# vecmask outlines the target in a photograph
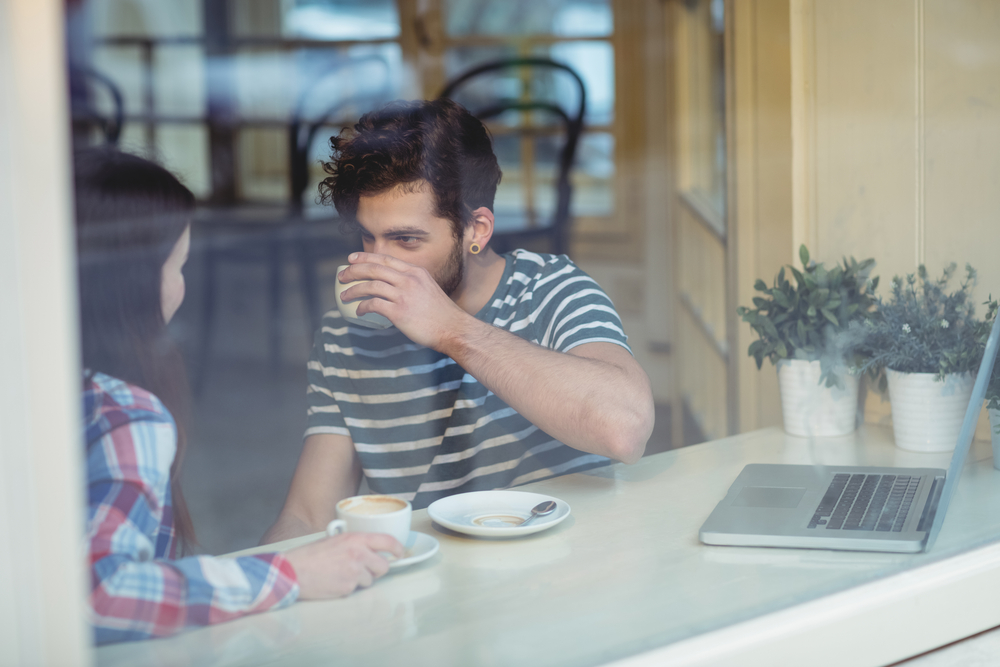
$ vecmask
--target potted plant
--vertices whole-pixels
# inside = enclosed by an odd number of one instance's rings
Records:
[[[852,323],[866,318],[874,302],[872,294],[879,280],[868,276],[876,261],[870,258],[858,263],[853,257],[829,269],[821,263],[812,262],[805,245],[798,250],[803,270],[788,266],[796,284],[786,279],[785,267],[781,268],[771,287],[759,279],[754,288],[763,295],[754,297],[754,308],[740,307],[737,312],[759,336],[747,349],[760,369],[765,358],[776,364],[780,386],[784,427],[789,434],[804,436],[832,436],[848,434],[856,428],[858,377],[849,371],[849,362],[854,352],[848,330]]]
[[[908,274],[904,281],[896,276],[891,283],[891,294],[888,300],[878,299],[874,316],[864,325],[864,346],[868,354],[862,369],[881,375],[880,387],[884,389],[887,384],[892,411],[894,438],[897,446],[908,450],[926,452],[948,451],[954,449],[975,380],[974,373],[981,359],[982,323],[975,319],[971,293],[976,281],[976,271],[966,264],[966,276],[956,291],[948,292],[948,285],[957,267],[953,263],[945,268],[941,279],[929,280],[926,268],[921,264],[916,275]]]

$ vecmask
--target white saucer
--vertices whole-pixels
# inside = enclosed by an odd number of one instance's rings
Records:
[[[500,490],[458,494],[435,501],[428,508],[428,513],[432,520],[449,529],[470,535],[499,537],[525,535],[548,529],[563,521],[570,513],[570,507],[566,502],[550,496],[527,492]],[[529,525],[522,527],[518,525],[531,516],[531,508],[544,501],[555,501],[558,507],[552,514],[534,519]]]
[[[405,557],[391,561],[389,567],[391,569],[403,568],[423,561],[431,557],[436,554],[439,548],[439,542],[432,536],[420,532],[410,531],[405,546]]]

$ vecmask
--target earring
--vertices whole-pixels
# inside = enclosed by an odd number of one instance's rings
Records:
[[[482,249],[480,245],[480,244],[473,242],[470,247],[470,252],[473,254],[478,254],[481,250]]]

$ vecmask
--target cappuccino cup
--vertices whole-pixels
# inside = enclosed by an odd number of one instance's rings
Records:
[[[407,501],[386,495],[363,495],[342,499],[336,506],[337,519],[327,525],[327,534],[331,536],[344,532],[363,532],[388,534],[397,539],[401,544],[405,545],[409,536],[412,510],[411,504]]]
[[[367,299],[363,298],[344,303],[341,296],[343,291],[354,285],[370,281],[355,281],[348,283],[342,283],[339,276],[342,271],[346,269],[351,265],[342,265],[337,268],[337,275],[335,287],[337,307],[341,314],[348,322],[362,326],[378,329],[382,329],[392,326],[392,322],[380,314],[371,312],[359,315],[357,311],[359,304]]]

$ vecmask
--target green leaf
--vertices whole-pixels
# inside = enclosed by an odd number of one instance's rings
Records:
[[[754,305],[758,308],[764,308],[768,306],[769,302],[765,299],[761,297],[753,297],[753,301]]]
[[[775,325],[770,319],[764,318],[760,318],[759,322],[760,322],[764,329],[766,333],[774,338],[779,338],[779,334]]]
[[[788,349],[784,343],[779,341],[776,347],[776,352],[778,353],[779,357],[784,359],[789,357]]]
[[[771,294],[775,302],[779,305],[785,308],[791,308],[791,304],[786,294],[779,289],[772,289]]]
[[[760,279],[757,279],[754,285],[755,290],[764,292],[768,292],[768,287],[764,281]]]
[[[822,264],[815,265],[815,275],[817,283],[822,286],[828,286],[829,282],[828,277],[828,272]]]
[[[821,307],[825,305],[829,299],[830,290],[826,288],[821,288],[812,293],[809,298],[809,304],[813,306]]]
[[[822,315],[833,324],[838,327],[840,326],[839,322],[832,312],[826,308],[822,308],[821,311]]]
[[[809,253],[805,245],[801,244],[799,251],[799,256],[802,263],[804,267],[808,267],[810,259]]]
[[[789,267],[792,273],[796,280],[798,285],[803,285],[805,281],[802,273],[793,267]]]

